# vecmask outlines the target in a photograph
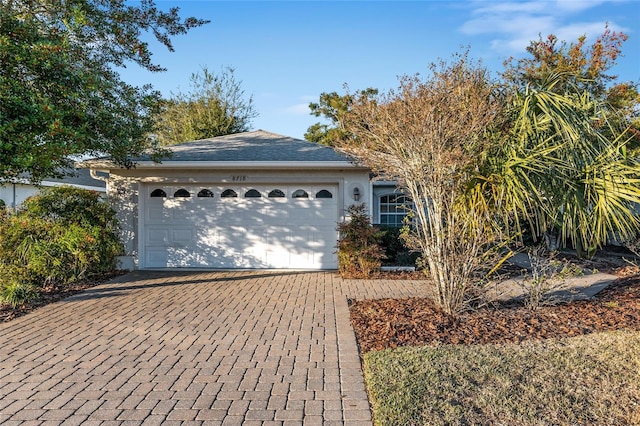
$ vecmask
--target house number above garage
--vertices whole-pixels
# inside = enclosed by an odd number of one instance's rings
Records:
[[[233,175],[231,180],[234,182],[239,182],[248,180],[246,175]]]

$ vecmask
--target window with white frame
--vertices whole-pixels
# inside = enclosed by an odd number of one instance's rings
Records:
[[[408,199],[405,195],[399,194],[387,194],[389,195],[384,195],[379,198],[379,224],[397,227],[400,227],[404,225],[403,221],[408,212]]]

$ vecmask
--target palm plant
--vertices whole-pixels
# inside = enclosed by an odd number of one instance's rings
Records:
[[[562,80],[560,75],[551,75],[537,90],[530,87],[514,98],[512,128],[506,143],[498,147],[490,166],[491,172],[480,181],[491,183],[491,196],[498,200],[519,228],[518,218],[523,217],[529,224],[534,235],[539,236],[548,231],[557,232],[562,243],[570,242],[581,256],[590,256],[612,236],[624,241],[640,231],[640,219],[634,212],[634,204],[640,203],[640,162],[627,156],[625,147],[629,139],[626,130],[614,129],[605,118],[611,114],[606,105],[584,92],[577,91],[558,93],[553,90],[555,85]]]

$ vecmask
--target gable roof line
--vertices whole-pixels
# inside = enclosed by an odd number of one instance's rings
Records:
[[[236,169],[240,168],[263,169],[342,169],[346,168],[363,169],[367,168],[348,161],[306,161],[302,165],[300,161],[171,161],[159,163],[151,161],[137,162],[133,169],[151,169],[155,168],[174,169],[182,169],[198,167],[208,167],[218,169]],[[120,168],[107,160],[90,160],[79,163],[79,167],[94,169],[105,170]]]
[[[284,166],[290,163],[297,163],[300,168],[312,167],[322,163],[351,163],[350,158],[332,148],[308,141],[280,135],[262,130],[240,133],[193,141],[165,147],[171,153],[169,157],[161,160],[162,167],[175,166],[183,162],[192,166],[208,164],[212,165],[231,164],[255,167],[261,164],[268,167],[277,166]],[[104,157],[79,163],[81,167],[94,168],[98,166],[113,168],[118,168],[109,159]],[[138,158],[132,158],[133,162],[137,165],[155,164],[147,154]]]

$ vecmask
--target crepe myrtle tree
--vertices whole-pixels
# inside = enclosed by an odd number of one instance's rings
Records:
[[[148,150],[155,160],[166,154],[149,135],[154,127],[153,115],[158,111],[160,96],[150,85],[135,87],[124,82],[117,71],[119,67],[136,65],[152,72],[164,71],[162,67],[152,62],[149,47],[142,34],[149,32],[169,50],[174,50],[170,39],[208,22],[194,18],[181,19],[176,7],[164,12],[156,7],[154,0],[146,0],[133,4],[119,0],[60,1],[56,0],[10,0],[0,2],[0,179],[12,179],[27,171],[35,183],[45,177],[56,175],[68,165],[71,157],[84,154],[108,154],[120,165],[130,167],[132,158]]]
[[[442,61],[431,65],[429,77],[407,76],[401,77],[399,88],[376,96],[355,93],[349,111],[344,117],[343,126],[353,137],[341,141],[339,146],[376,172],[395,177],[412,200],[412,222],[405,240],[409,247],[420,252],[425,269],[435,290],[436,302],[446,313],[454,314],[462,310],[493,265],[488,259],[503,240],[503,229],[495,219],[491,206],[480,197],[473,198],[469,187],[474,183],[481,163],[496,140],[496,130],[503,121],[504,97],[498,86],[492,83],[485,68],[470,60],[467,52],[455,55],[450,62]]]

